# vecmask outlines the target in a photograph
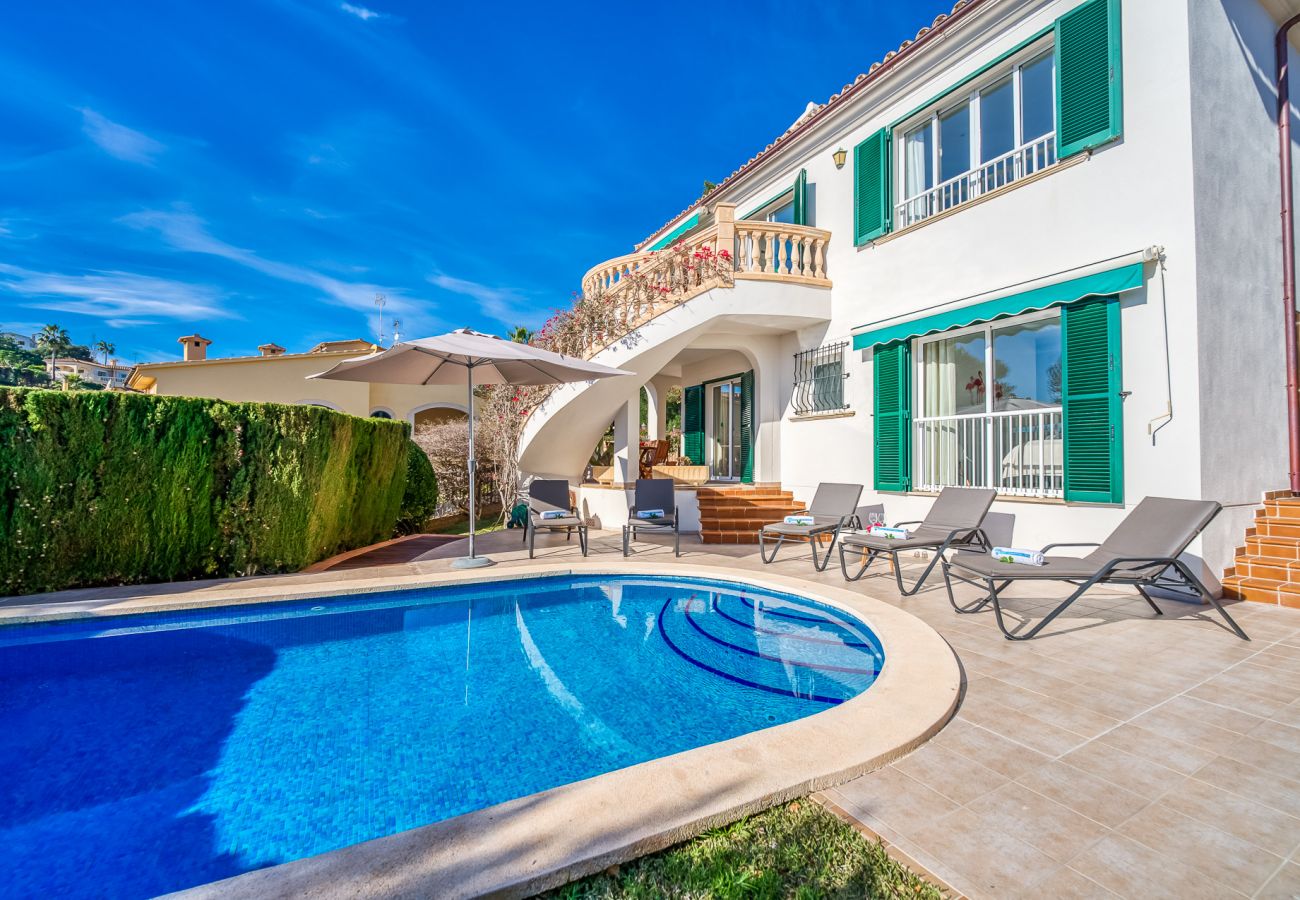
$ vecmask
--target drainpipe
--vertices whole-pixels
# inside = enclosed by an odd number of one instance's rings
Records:
[[[1278,105],[1277,110],[1281,179],[1282,251],[1283,291],[1289,450],[1289,475],[1291,492],[1300,494],[1300,395],[1297,383],[1297,338],[1295,244],[1293,217],[1293,177],[1289,90],[1289,32],[1300,20],[1299,14],[1289,20],[1276,32],[1275,51]]]

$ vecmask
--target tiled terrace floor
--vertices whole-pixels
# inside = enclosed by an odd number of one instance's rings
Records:
[[[1166,615],[1157,619],[1136,594],[1100,588],[1078,603],[1035,641],[1014,644],[1001,638],[990,612],[960,616],[949,608],[940,580],[916,597],[900,599],[890,577],[868,577],[852,588],[901,607],[930,623],[951,644],[963,666],[967,685],[957,715],[929,744],[883,769],[824,792],[821,797],[891,844],[891,852],[971,897],[1300,897],[1300,611],[1238,602],[1230,609],[1254,641],[1237,640],[1209,608],[1162,601]],[[755,547],[702,545],[686,537],[681,563],[762,570]],[[464,544],[452,544],[382,570],[385,576],[442,572]],[[773,570],[810,581],[844,585],[838,570],[815,574],[803,548],[788,548]],[[483,536],[479,546],[504,566],[527,561],[516,532]],[[576,543],[539,535],[538,561],[582,564]],[[620,560],[618,535],[592,533],[591,563]],[[1008,593],[1013,607],[1033,617],[1051,607],[1026,587]],[[332,582],[376,574],[374,568],[289,577],[293,580]],[[641,542],[638,561],[673,565],[671,548]],[[149,593],[149,587],[67,593],[69,603],[90,602],[99,594]]]

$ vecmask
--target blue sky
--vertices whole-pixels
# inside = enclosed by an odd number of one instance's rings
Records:
[[[57,321],[79,342],[107,338],[129,362],[175,358],[177,336],[197,330],[215,341],[213,355],[244,355],[268,340],[302,351],[321,339],[375,335],[374,295],[382,292],[408,338],[465,326],[498,332],[513,324],[538,325],[570,296],[588,266],[623,253],[698,196],[703,179],[720,180],[785,129],[812,99],[820,102],[951,5],[945,0],[653,5],[280,0],[43,2],[10,5],[0,39],[0,294],[0,330],[31,331]]]

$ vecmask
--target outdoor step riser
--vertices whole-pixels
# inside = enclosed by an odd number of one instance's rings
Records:
[[[734,510],[700,511],[700,517],[702,521],[711,520],[741,520],[763,524],[782,521],[786,516],[798,514],[803,511],[786,507],[782,508],[747,510],[740,509]]]
[[[741,499],[732,498],[722,501],[715,501],[701,500],[697,505],[702,509],[744,509],[760,507],[801,507],[805,506],[788,498],[773,497],[769,498]]]
[[[1300,500],[1276,500],[1265,502],[1262,516],[1290,519],[1294,521],[1300,521]]]
[[[1268,519],[1260,519],[1256,526],[1256,537],[1281,537],[1300,538],[1300,522],[1291,522],[1281,519],[1272,518]]]
[[[1300,539],[1272,538],[1264,538],[1257,536],[1247,537],[1245,551],[1237,554],[1239,558],[1247,556],[1253,556],[1300,560]]]

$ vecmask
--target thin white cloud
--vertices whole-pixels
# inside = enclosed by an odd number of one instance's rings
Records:
[[[512,327],[521,324],[530,325],[536,323],[538,312],[519,291],[512,288],[496,287],[439,272],[427,277],[430,283],[444,290],[473,298],[483,314],[505,325]]]
[[[224,307],[219,293],[211,287],[122,271],[94,271],[78,274],[43,272],[0,263],[0,291],[24,297],[23,306],[78,314],[101,318],[114,327],[168,319],[236,317],[232,311]]]
[[[379,12],[360,5],[355,5],[348,2],[341,2],[339,9],[364,21],[385,18],[385,14]]]
[[[78,109],[82,116],[82,131],[99,147],[114,157],[125,161],[148,165],[152,164],[156,156],[166,149],[163,144],[138,131],[112,121],[93,109],[83,107]]]
[[[155,231],[173,248],[223,258],[275,279],[307,286],[318,290],[334,303],[367,314],[373,313],[375,295],[381,293],[387,298],[386,315],[402,319],[407,333],[414,327],[430,327],[438,322],[423,306],[391,288],[370,283],[347,282],[303,266],[268,259],[251,250],[238,247],[221,240],[210,233],[204,220],[193,212],[183,210],[148,210],[123,216],[119,221],[137,229]]]

